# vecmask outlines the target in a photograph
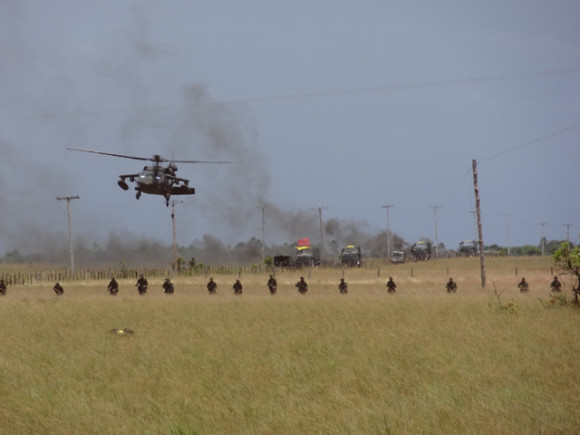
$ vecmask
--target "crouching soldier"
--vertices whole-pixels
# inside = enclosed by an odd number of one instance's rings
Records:
[[[173,294],[174,292],[174,286],[170,279],[171,278],[166,278],[162,286],[163,289],[165,294]]]
[[[389,277],[388,281],[386,285],[389,294],[390,293],[395,293],[396,291],[396,285],[392,277]]]
[[[241,295],[243,287],[240,281],[241,280],[236,280],[236,281],[233,286],[235,296],[236,295]]]
[[[141,274],[135,285],[138,289],[139,294],[142,295],[146,294],[148,287],[148,282],[146,278],[144,278],[143,274]]]
[[[561,290],[561,282],[559,281],[557,276],[556,275],[551,283],[550,288],[552,292],[560,292]]]
[[[7,289],[7,287],[3,279],[1,279],[0,282],[0,294],[2,295],[6,295]]]
[[[118,283],[114,277],[112,277],[108,285],[107,289],[111,295],[117,295],[117,294],[119,291],[119,287]]]
[[[54,286],[53,289],[57,296],[58,295],[62,295],[64,293],[64,289],[63,288],[58,281]]]
[[[345,281],[344,278],[341,278],[338,287],[340,293],[342,294],[346,294],[348,291],[348,285]]]
[[[271,276],[270,274],[267,284],[268,287],[271,295],[276,294],[277,290],[277,281],[272,274]]]
[[[520,292],[525,293],[529,291],[529,287],[528,283],[525,279],[525,277],[522,277],[522,279],[518,284],[517,286],[520,290]]]
[[[300,279],[295,285],[298,289],[299,293],[304,294],[308,291],[308,287],[307,283],[304,279],[304,277],[300,277]]]
[[[213,279],[213,277],[210,277],[208,284],[207,282],[207,287],[209,294],[213,295],[214,294],[215,294],[217,289],[217,285]]]
[[[456,282],[454,282],[452,278],[450,278],[446,285],[446,289],[448,293],[455,293],[457,289],[457,285]]]

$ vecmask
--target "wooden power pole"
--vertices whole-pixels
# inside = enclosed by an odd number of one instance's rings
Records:
[[[389,209],[394,206],[392,205],[394,204],[386,204],[388,205],[383,205],[380,207],[385,208],[386,208],[387,212],[387,259],[390,259],[391,254],[390,243],[391,239],[390,226],[390,220]]]
[[[172,221],[173,245],[173,259],[172,268],[175,272],[178,268],[177,244],[176,240],[176,236],[175,213],[175,206],[177,203],[181,203],[184,201],[178,201],[172,200],[172,211],[171,215]]]
[[[265,210],[267,207],[267,205],[264,205],[255,207],[262,210],[262,236],[261,245],[262,243],[261,250],[261,262],[262,266],[264,264],[265,254]]]
[[[71,203],[70,205],[71,200],[76,199],[80,199],[80,196],[66,196],[64,197],[57,197],[57,200],[66,200],[67,202],[68,225],[69,241],[70,260],[71,266],[71,274],[74,274],[75,270],[74,255],[73,243],[72,228]]]
[[[482,226],[481,218],[480,201],[478,182],[477,165],[476,159],[472,160],[473,174],[474,186],[475,200],[477,220],[478,233],[479,243],[480,263],[481,273],[481,282],[482,288],[485,288],[486,281],[483,243]]]
[[[322,263],[322,261],[324,257],[324,245],[323,232],[322,211],[323,209],[327,209],[329,207],[318,207],[319,218],[320,234],[320,259]]]
[[[435,233],[434,231],[435,237],[435,257],[438,258],[438,230],[437,213],[437,209],[441,207],[440,205],[434,205],[436,206],[431,206],[429,207],[434,209],[434,227]]]

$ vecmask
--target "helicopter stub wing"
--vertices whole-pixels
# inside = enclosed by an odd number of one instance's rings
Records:
[[[123,174],[118,176],[123,179],[128,178],[132,179],[134,178],[138,178],[139,176],[139,174]]]

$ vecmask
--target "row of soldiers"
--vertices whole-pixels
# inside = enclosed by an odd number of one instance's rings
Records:
[[[556,275],[550,285],[550,288],[551,292],[557,293],[561,292],[561,283]],[[529,290],[529,285],[524,276],[522,279],[518,284],[517,287],[518,287],[521,293],[527,293]],[[576,289],[573,290],[576,291]]]
[[[147,280],[142,273],[135,285],[140,295],[146,294],[149,285]],[[272,295],[277,293],[278,283],[274,276],[270,275],[266,285]],[[113,276],[110,281],[107,288],[108,292],[112,295],[117,295],[119,291],[119,284]],[[174,285],[168,277],[161,286],[165,294],[174,294]],[[308,289],[308,285],[303,276],[295,285],[301,295],[307,293]],[[550,285],[551,292],[561,292],[561,283],[556,275]],[[451,277],[446,284],[446,291],[454,294],[457,290],[457,283]],[[206,286],[209,294],[215,294],[217,290],[217,284],[211,276]],[[522,293],[527,293],[529,290],[529,285],[524,276],[517,286]],[[348,293],[348,283],[341,277],[338,287],[340,293],[344,294]],[[389,278],[386,284],[388,293],[396,293],[396,285],[392,277]],[[241,295],[243,290],[242,284],[238,278],[233,285],[234,294]],[[64,294],[64,289],[58,281],[53,288],[54,292],[59,296]],[[0,295],[6,295],[7,288],[4,280],[0,280]]]

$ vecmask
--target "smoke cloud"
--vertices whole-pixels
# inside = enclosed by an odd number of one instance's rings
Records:
[[[209,160],[234,162],[229,164],[208,164],[202,169],[197,169],[194,187],[204,195],[196,195],[194,203],[184,205],[202,216],[214,228],[220,228],[219,234],[207,234],[193,243],[211,262],[234,255],[235,260],[254,259],[261,253],[260,214],[264,206],[266,245],[293,244],[298,238],[309,237],[317,245],[321,231],[318,213],[314,210],[282,210],[268,195],[272,180],[250,108],[244,104],[218,101],[203,83],[174,83],[173,95],[180,99],[178,104],[168,105],[161,102],[167,95],[157,93],[157,77],[151,73],[151,66],[172,56],[171,51],[152,39],[148,23],[138,8],[133,9],[133,27],[127,32],[124,47],[128,56],[111,55],[109,51],[101,52],[90,61],[91,74],[82,76],[61,58],[43,54],[40,48],[23,38],[17,23],[23,19],[16,2],[8,2],[11,17],[0,19],[11,30],[16,55],[5,56],[3,65],[17,65],[5,75],[14,78],[23,70],[27,77],[17,83],[35,83],[37,75],[45,77],[43,88],[11,89],[8,84],[0,85],[6,102],[12,103],[12,113],[31,118],[29,122],[17,126],[13,118],[10,125],[13,134],[7,138],[0,123],[0,202],[13,204],[11,213],[7,207],[0,207],[0,253],[15,249],[24,252],[66,252],[68,237],[66,230],[66,202],[53,199],[56,195],[83,194],[72,190],[87,173],[87,167],[75,171],[46,163],[33,146],[14,142],[14,138],[38,146],[50,137],[54,153],[79,144],[97,144],[96,149],[148,157],[150,149],[164,157],[180,160]],[[91,231],[99,225],[89,223],[76,233],[75,247],[88,258],[99,259],[98,252],[106,251],[109,258],[121,258],[137,251],[142,252],[142,258],[161,253],[167,255],[166,244],[110,226],[108,239],[103,241]],[[375,249],[382,238],[363,232],[369,226],[364,222],[344,222],[334,219],[324,219],[322,231],[327,251],[336,253],[348,242]],[[91,104],[101,105],[100,117],[119,117],[104,128],[88,127],[95,119],[82,116],[91,110]],[[93,83],[94,94],[81,95],[80,90],[85,81]],[[239,241],[249,237],[253,239],[234,248],[226,246],[222,240]],[[179,163],[180,175],[188,178],[191,171]],[[111,150],[101,146],[104,141],[115,144]],[[48,198],[54,203],[49,207],[40,207]]]

